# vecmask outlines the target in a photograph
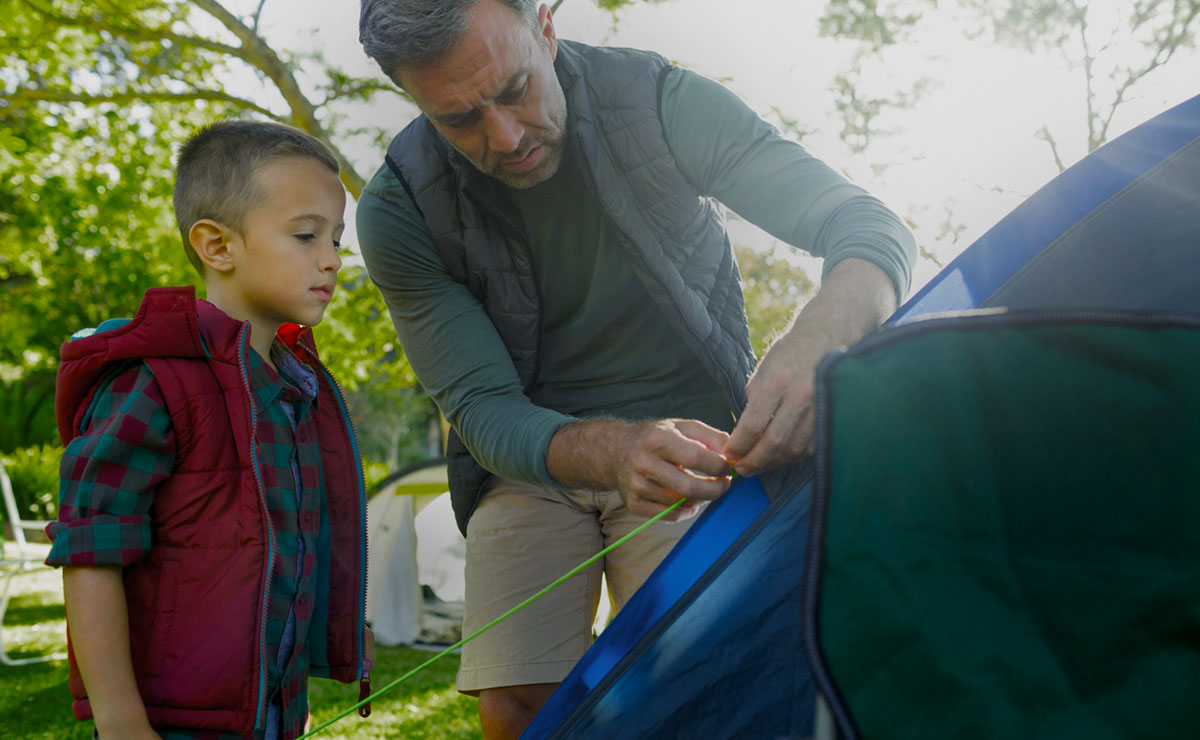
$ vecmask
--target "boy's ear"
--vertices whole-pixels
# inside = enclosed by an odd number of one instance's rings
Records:
[[[234,255],[230,243],[237,238],[236,233],[224,225],[211,219],[201,219],[194,223],[188,233],[190,244],[202,263],[214,271],[223,273],[232,271],[234,267]]]

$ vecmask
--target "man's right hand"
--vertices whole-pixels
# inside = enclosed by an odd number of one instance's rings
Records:
[[[696,420],[673,419],[634,423],[611,420],[590,420],[571,423],[559,429],[551,440],[547,456],[547,467],[552,476],[565,487],[599,490],[618,490],[631,512],[649,519],[682,497],[689,500],[666,517],[667,521],[678,521],[694,516],[702,502],[720,497],[730,486],[731,465],[719,454],[729,435]]]

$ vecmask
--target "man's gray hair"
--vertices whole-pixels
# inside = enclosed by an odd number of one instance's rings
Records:
[[[359,39],[365,53],[378,62],[383,72],[399,84],[395,74],[401,69],[416,67],[432,61],[458,44],[467,28],[467,12],[481,0],[362,0],[360,12]],[[495,0],[511,9],[536,31],[538,18],[536,0]]]

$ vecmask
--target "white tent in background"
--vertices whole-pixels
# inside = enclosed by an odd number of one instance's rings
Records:
[[[456,526],[449,502],[445,460],[438,457],[408,466],[392,474],[380,484],[368,502],[368,564],[367,621],[371,624],[377,644],[393,645],[432,641],[445,642],[447,617],[453,623],[461,613],[465,544]],[[421,584],[429,587],[438,598],[435,602],[425,598]]]
[[[465,540],[458,531],[450,501],[445,458],[434,458],[407,466],[393,473],[376,486],[368,502],[368,572],[367,619],[374,632],[376,643],[387,646],[413,643],[452,644],[460,640],[464,595]],[[594,634],[602,632],[613,614],[607,598],[601,597],[593,624]],[[602,580],[602,594],[607,592],[607,584]]]

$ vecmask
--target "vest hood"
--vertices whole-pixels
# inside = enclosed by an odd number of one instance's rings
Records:
[[[156,358],[209,358],[220,362],[237,363],[238,338],[246,323],[231,318],[213,304],[196,298],[194,286],[149,288],[133,318],[110,330],[99,330],[63,344],[60,349],[60,363],[56,384],[56,415],[59,432],[64,444],[77,435],[77,423],[86,409],[96,385],[113,366],[128,362]],[[318,358],[311,328],[284,323],[276,336],[295,352],[305,351]]]

